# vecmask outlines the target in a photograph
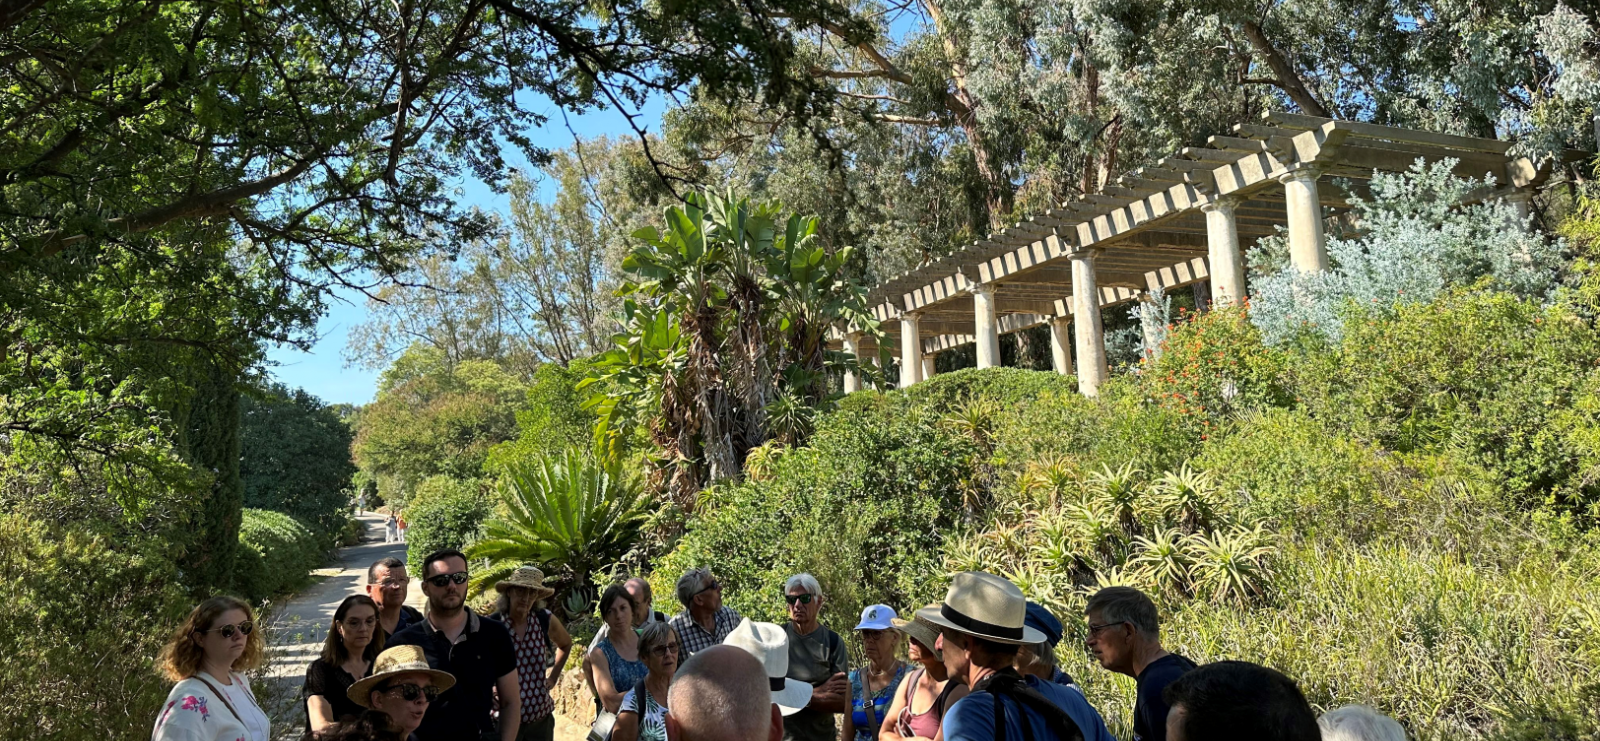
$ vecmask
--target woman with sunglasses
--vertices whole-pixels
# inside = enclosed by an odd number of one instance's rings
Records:
[[[898,617],[895,611],[887,605],[869,605],[863,610],[860,621],[855,628],[861,640],[867,660],[867,665],[851,671],[849,677],[849,695],[851,712],[845,714],[839,737],[841,741],[875,741],[889,714],[890,705],[907,673],[907,666],[898,658],[899,634],[893,630],[892,620]]]
[[[372,675],[357,681],[347,691],[347,698],[359,705],[387,716],[392,730],[401,738],[410,739],[420,725],[428,709],[441,693],[457,683],[453,674],[431,668],[421,646],[403,645],[386,649],[375,659]]]
[[[604,711],[615,714],[619,711],[624,693],[647,675],[648,670],[639,653],[639,637],[632,625],[632,598],[622,585],[613,585],[603,592],[599,605],[602,619],[608,627],[608,635],[595,643],[587,654],[592,665],[595,687]]]
[[[262,665],[265,641],[255,629],[251,607],[237,598],[221,596],[206,600],[193,609],[162,650],[157,663],[167,677],[177,682],[161,709],[152,734],[153,741],[271,741],[270,722],[258,704],[243,673]]]
[[[320,735],[336,722],[350,719],[361,714],[361,706],[347,697],[348,687],[369,674],[374,660],[383,649],[383,634],[378,628],[378,607],[368,594],[348,596],[337,608],[320,657],[312,662],[307,670],[303,693],[309,732]]]
[[[677,669],[680,641],[676,631],[665,622],[646,623],[640,630],[639,651],[648,669],[646,677],[629,689],[622,700],[610,741],[666,741],[665,719],[667,712],[667,697],[673,677]]]

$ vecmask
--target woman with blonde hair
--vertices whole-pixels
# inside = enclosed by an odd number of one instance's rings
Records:
[[[243,673],[261,666],[264,656],[264,639],[256,630],[250,605],[234,597],[220,596],[206,600],[193,609],[162,650],[157,663],[165,675],[176,682],[160,712],[152,734],[153,741],[271,741],[270,722],[255,699]]]

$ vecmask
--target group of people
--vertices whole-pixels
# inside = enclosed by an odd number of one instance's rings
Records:
[[[955,575],[944,601],[902,615],[888,605],[868,605],[856,626],[865,660],[853,662],[843,638],[818,620],[826,598],[816,578],[798,573],[783,585],[788,621],[783,625],[752,621],[722,603],[722,585],[709,570],[693,568],[675,584],[681,611],[671,617],[653,610],[649,582],[637,578],[604,590],[598,606],[604,624],[583,657],[583,675],[597,702],[592,738],[631,741],[1113,741],[1104,719],[1056,662],[1056,647],[1065,637],[1062,622],[1004,578],[977,571]],[[465,605],[469,563],[458,550],[440,550],[422,560],[426,613],[406,606],[406,564],[390,557],[371,565],[366,594],[353,595],[338,606],[322,654],[308,669],[304,691],[308,741],[529,741],[554,737],[554,703],[550,692],[574,643],[560,620],[540,604],[553,594],[538,569],[527,565],[495,583],[497,610],[482,617]],[[1361,705],[1341,708],[1318,719],[1294,682],[1271,668],[1234,660],[1201,665],[1162,648],[1156,606],[1136,588],[1109,587],[1093,595],[1086,604],[1084,644],[1104,669],[1135,678],[1133,730],[1135,741],[1405,741],[1398,723]],[[197,606],[164,649],[161,665],[176,684],[157,719],[152,741],[272,741],[271,728],[242,674],[261,663],[263,645],[247,603],[219,596]]]
[[[406,543],[406,536],[407,524],[403,515],[392,513],[385,516],[385,543]]]

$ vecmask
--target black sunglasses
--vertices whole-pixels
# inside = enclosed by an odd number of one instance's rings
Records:
[[[695,596],[708,591],[716,590],[720,590],[720,585],[717,581],[713,581],[695,593]]]
[[[223,637],[230,640],[236,632],[240,633],[245,636],[249,636],[253,632],[254,626],[252,622],[247,620],[241,622],[236,625],[232,624],[227,624],[204,630],[196,631],[203,634],[215,631],[220,631]]]
[[[444,587],[448,583],[452,582],[458,585],[468,582],[469,576],[467,572],[463,571],[450,574],[443,574],[428,578],[426,581],[436,587]]]
[[[440,689],[435,686],[424,687],[409,683],[401,683],[386,688],[381,692],[388,693],[397,692],[404,701],[411,702],[422,699],[429,703],[435,702],[441,693]]]
[[[793,605],[797,602],[804,605],[810,604],[814,600],[814,595],[807,593],[806,594],[794,595],[785,595],[785,600],[789,605]]]

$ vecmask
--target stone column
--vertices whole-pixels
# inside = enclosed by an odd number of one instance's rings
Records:
[[[844,336],[843,344],[845,352],[855,357],[858,366],[864,365],[868,362],[866,358],[861,357],[860,345],[861,333],[847,332]],[[856,372],[847,370],[844,376],[843,389],[846,394],[860,391],[862,387],[861,376]]]
[[[995,367],[1001,365],[998,325],[994,286],[987,284],[976,284],[971,287],[975,314],[975,333],[977,353],[977,368]]]
[[[1532,200],[1533,194],[1532,190],[1518,188],[1513,190],[1504,196],[1504,200],[1512,204],[1516,211],[1518,218],[1526,224],[1533,214]]]
[[[901,365],[899,383],[900,388],[907,388],[921,380],[921,343],[919,327],[920,314],[908,311],[901,316]]]
[[[936,362],[937,354],[928,354],[923,356],[922,361],[922,380],[927,380],[932,378],[936,373]]]
[[[1068,317],[1059,317],[1052,319],[1050,324],[1053,367],[1056,372],[1062,375],[1072,375],[1074,371],[1072,367],[1072,350],[1070,332],[1072,319]]]
[[[1098,387],[1110,377],[1104,345],[1104,336],[1094,261],[1101,250],[1090,248],[1072,254],[1073,304],[1077,358],[1077,375],[1080,392],[1087,396],[1097,395]]]
[[[1245,276],[1235,217],[1235,208],[1239,200],[1229,196],[1224,196],[1200,208],[1206,217],[1211,300],[1213,306],[1235,306],[1242,300]]]
[[[1322,209],[1320,205],[1317,183],[1320,172],[1313,167],[1298,167],[1279,178],[1285,190],[1291,264],[1301,272],[1322,272],[1328,268]]]

